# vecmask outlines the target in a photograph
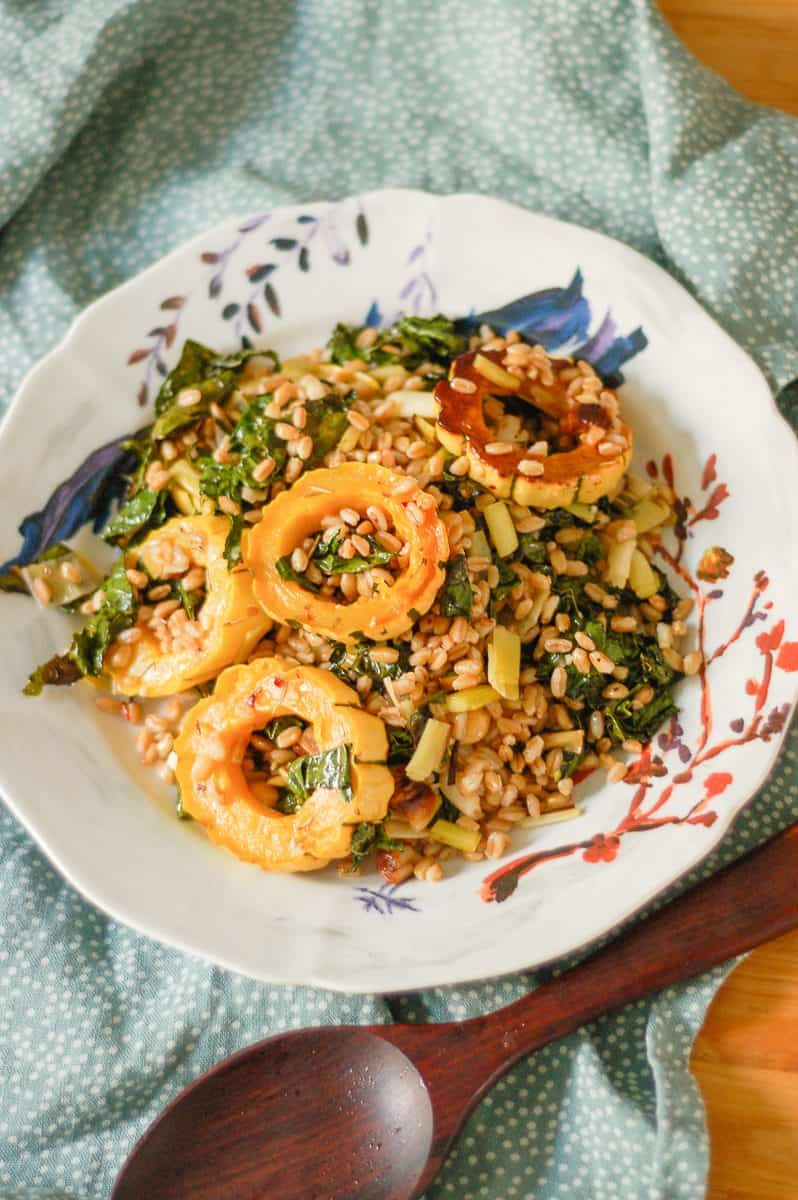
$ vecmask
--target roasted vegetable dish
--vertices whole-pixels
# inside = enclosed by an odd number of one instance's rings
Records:
[[[326,347],[283,361],[270,349],[222,354],[190,340],[160,389],[153,422],[125,443],[123,498],[101,535],[119,554],[106,574],[61,542],[3,584],[84,616],[67,649],[33,671],[26,692],[88,680],[96,686],[99,707],[130,722],[142,760],[175,787],[178,815],[198,821],[216,843],[270,871],[310,871],[335,862],[342,873],[359,873],[372,861],[387,880],[441,879],[455,856],[475,861],[507,854],[514,832],[580,814],[573,791],[581,776],[601,767],[616,782],[629,770],[620,752],[637,754],[675,708],[671,685],[701,668],[700,654],[683,650],[691,601],[678,596],[654,560],[660,530],[676,519],[668,485],[629,472],[634,442],[617,397],[588,362],[552,357],[540,346],[484,327],[468,335],[444,316],[402,318],[387,329],[338,325]]]

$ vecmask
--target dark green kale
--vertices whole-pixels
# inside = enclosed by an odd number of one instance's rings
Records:
[[[371,366],[400,363],[411,371],[426,361],[447,366],[451,359],[464,352],[467,347],[467,339],[456,332],[452,321],[441,314],[433,317],[404,316],[387,329],[378,331],[376,339],[370,347],[358,348],[356,342],[364,327],[337,325],[327,345],[334,363],[342,363],[352,359],[362,359]]]
[[[590,565],[594,565],[602,556],[602,552],[601,545],[597,536],[591,531],[587,531],[577,545],[573,557]]]
[[[195,618],[198,606],[198,597],[196,593],[187,591],[182,581],[177,580],[171,584],[171,594],[172,598],[177,599],[186,613],[189,619],[193,621]]]
[[[318,568],[326,574],[359,573],[373,567],[389,565],[393,557],[393,553],[387,550],[372,536],[365,536],[371,550],[368,557],[356,554],[349,558],[343,558],[338,551],[345,536],[341,533],[337,532],[329,538],[321,539],[313,552],[312,560]]]
[[[238,456],[236,463],[221,464],[211,456],[204,456],[197,461],[201,471],[200,490],[203,495],[215,499],[223,495],[240,503],[243,486],[257,489],[263,486],[253,476],[252,471],[261,460],[269,456],[275,463],[270,479],[275,481],[283,474],[288,458],[286,442],[276,435],[277,419],[267,416],[265,410],[272,401],[271,394],[254,398],[230,433],[230,452]],[[305,466],[307,470],[319,464],[327,453],[335,447],[348,423],[349,398],[332,395],[306,404],[307,417],[304,434],[313,438],[313,451]]]
[[[386,725],[388,737],[388,753],[387,762],[389,766],[403,765],[409,761],[415,751],[415,739],[408,728]]]
[[[291,558],[288,554],[278,559],[275,564],[276,570],[283,580],[295,582],[305,589],[315,593],[319,592],[320,587],[308,579],[306,575],[298,573],[291,565]]]
[[[241,538],[244,526],[243,518],[238,515],[230,516],[230,528],[225,541],[224,554],[229,568],[231,569],[241,563]]]
[[[356,869],[371,853],[379,849],[397,849],[401,846],[397,841],[386,836],[382,825],[365,822],[360,822],[353,828],[350,851],[352,862],[352,869]]]
[[[295,813],[317,788],[339,789],[346,801],[352,801],[350,750],[348,745],[342,745],[323,752],[297,757],[290,764],[286,773],[286,786],[275,806],[284,813]]]
[[[13,566],[6,572],[0,575],[0,591],[7,593],[12,593],[29,594],[29,590],[19,569]]]
[[[185,342],[179,362],[167,376],[160,388],[155,404],[156,417],[160,418],[177,403],[177,397],[182,390],[190,387],[199,389],[201,400],[198,405],[206,408],[213,402],[220,404],[224,402],[235,387],[246,360],[254,354],[268,353],[261,350],[245,349],[227,354],[221,354],[193,340],[189,339]],[[271,351],[267,351],[277,364],[277,356]],[[163,432],[159,436],[168,436]]]
[[[110,519],[102,531],[103,540],[116,544],[127,544],[140,540],[143,536],[164,523],[170,514],[169,509],[169,494],[166,490],[154,491],[144,487],[123,503],[114,517]]]
[[[460,615],[470,618],[473,604],[473,592],[468,571],[467,560],[465,554],[458,554],[453,557],[447,566],[445,580],[439,595],[439,606],[441,615],[448,617],[455,617]]]
[[[440,806],[435,815],[436,819],[440,819],[455,823],[462,814],[458,808],[447,798],[441,794],[440,801]]]
[[[667,718],[678,711],[669,690],[665,687],[653,696],[652,701],[637,709],[632,707],[633,697],[631,696],[604,709],[606,734],[615,742],[619,743],[629,738],[647,742]]]
[[[450,496],[453,502],[453,507],[455,511],[473,510],[476,496],[483,490],[476,482],[467,477],[453,475],[449,470],[447,465],[444,469],[443,478],[435,483],[438,489]]]
[[[352,393],[343,397],[331,394],[319,400],[307,402],[305,406],[307,417],[304,433],[313,439],[313,450],[306,464],[306,469],[311,469],[321,464],[324,457],[337,446],[348,425],[347,415],[353,397]]]
[[[347,684],[356,685],[358,679],[365,676],[379,682],[388,679],[394,679],[410,670],[409,653],[406,646],[399,646],[398,651],[399,657],[394,663],[379,662],[371,657],[372,646],[366,642],[361,642],[352,647],[338,643],[333,648],[329,662],[331,671]]]
[[[261,732],[262,736],[270,741],[274,741],[281,733],[290,728],[305,728],[307,723],[298,716],[294,714],[287,714],[280,717],[274,718],[265,726]]]
[[[105,652],[120,633],[134,623],[137,603],[132,587],[126,575],[124,561],[120,559],[103,584],[103,602],[101,607],[73,637],[69,650],[63,655],[58,655],[37,669],[31,676],[24,690],[26,695],[38,695],[44,685],[60,685],[72,683],[82,676],[99,676],[102,672]]]
[[[489,608],[489,612],[491,616],[495,615],[501,603],[505,598],[519,582],[518,576],[509,564],[494,554],[493,561],[499,573],[499,580],[496,586],[491,589]]]

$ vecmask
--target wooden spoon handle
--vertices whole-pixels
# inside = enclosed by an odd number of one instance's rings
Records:
[[[530,1052],[571,1032],[592,1019],[730,959],[798,925],[798,823],[711,878],[709,878],[572,969],[544,983],[540,988],[500,1011],[469,1023],[484,1052],[490,1047],[494,1065],[490,1078]]]
[[[395,1025],[380,1030],[380,1035],[404,1051],[425,1078],[435,1114],[435,1133],[427,1167],[414,1194],[420,1196],[441,1165],[454,1136],[475,1104],[512,1065],[535,1050],[570,1033],[591,1020],[727,960],[798,925],[798,823],[764,845],[702,883],[585,960],[502,1010],[464,1022],[425,1026]]]

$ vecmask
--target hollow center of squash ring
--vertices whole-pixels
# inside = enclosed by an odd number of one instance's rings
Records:
[[[115,646],[118,652],[127,643],[131,648],[142,635],[153,638],[162,653],[196,648],[207,624],[202,618],[210,587],[205,543],[200,540],[190,544],[183,538],[180,547],[168,540],[163,543],[153,539],[139,559],[128,555],[129,578],[140,603],[133,628],[122,635]]]
[[[288,714],[270,721],[260,729],[250,734],[241,764],[245,779],[255,799],[265,808],[286,812],[293,811],[286,789],[289,768],[298,757],[319,752],[312,726],[307,721],[294,714]]]
[[[388,515],[379,506],[369,505],[363,513],[352,507],[344,507],[339,513],[321,518],[321,527],[305,535],[290,555],[280,560],[278,570],[285,579],[294,579],[308,591],[343,604],[349,604],[359,599],[386,595],[408,563],[408,547],[396,531]]]

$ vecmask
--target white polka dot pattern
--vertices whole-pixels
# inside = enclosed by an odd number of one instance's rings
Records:
[[[651,255],[678,276],[756,358],[779,387],[798,375],[794,328],[798,271],[795,121],[746,104],[685,54],[645,0],[484,0],[479,4],[307,0],[299,6],[261,0],[77,0],[43,0],[35,6],[0,3],[0,42],[5,48],[0,122],[0,395],[7,402],[27,368],[60,338],[78,309],[182,240],[231,213],[394,185],[487,192],[603,230]],[[144,940],[91,909],[56,875],[6,811],[0,812],[0,1200],[102,1200],[125,1154],[152,1117],[195,1075],[236,1049],[270,1033],[311,1023],[458,1019],[505,1004],[532,986],[529,976],[384,1001],[251,983]],[[703,1196],[707,1153],[700,1101],[687,1069],[690,1046],[723,970],[603,1020],[518,1066],[479,1107],[430,1196],[460,1200],[625,1200],[629,1196],[689,1200]],[[794,730],[770,781],[709,866],[718,866],[798,816]]]

